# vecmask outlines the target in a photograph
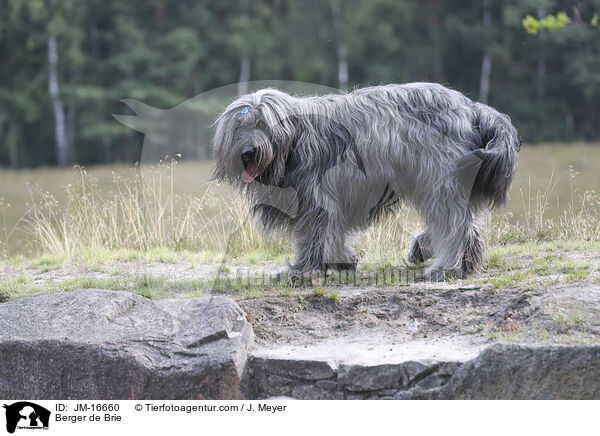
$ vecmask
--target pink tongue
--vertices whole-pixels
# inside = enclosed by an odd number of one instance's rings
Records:
[[[257,176],[258,175],[257,166],[255,162],[249,162],[244,170],[242,174],[242,178],[244,182],[249,183],[253,181]]]

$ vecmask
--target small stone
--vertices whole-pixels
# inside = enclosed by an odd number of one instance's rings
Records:
[[[402,364],[389,364],[370,366],[341,364],[338,369],[338,375],[340,383],[347,390],[355,392],[368,391],[373,391],[383,389],[398,389],[404,384],[404,372]]]

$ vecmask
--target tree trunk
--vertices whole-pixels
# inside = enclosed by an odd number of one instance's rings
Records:
[[[338,83],[340,88],[345,90],[347,88],[349,76],[348,68],[347,53],[346,47],[342,42],[338,46]]]
[[[484,0],[483,5],[484,9],[483,14],[483,28],[484,36],[483,34],[484,45],[480,81],[479,101],[485,104],[489,103],[489,97],[490,81],[492,62],[490,50],[489,32],[491,28],[491,21],[490,0]]]
[[[338,60],[338,87],[342,89],[346,89],[348,84],[349,74],[348,68],[347,51],[343,36],[344,30],[344,26],[342,12],[340,4],[337,0],[332,3],[332,11],[336,36],[336,48]]]
[[[594,141],[598,141],[600,138],[600,113],[597,113],[596,118],[597,123],[596,126],[596,134],[594,140]]]
[[[66,124],[66,129],[67,147],[73,151],[73,143],[75,136],[75,119],[76,115],[74,106],[72,98],[67,99]]]
[[[10,167],[14,169],[18,167],[18,151],[17,142],[18,140],[17,123],[12,120],[9,123],[7,137],[9,148],[9,153]]]
[[[249,53],[245,51],[242,56],[240,64],[240,74],[238,82],[238,95],[248,94],[248,82],[250,79],[251,65],[251,61]]]
[[[545,80],[546,66],[543,50],[539,50],[539,57],[536,68],[537,84],[536,90],[537,98],[540,100],[544,99],[545,93]],[[542,19],[546,14],[544,9],[540,7],[537,12],[538,19]],[[541,41],[541,45],[543,45],[545,41],[545,30],[540,31],[539,40]]]
[[[165,12],[165,1],[163,0],[157,0],[155,4],[155,17],[156,23],[158,27],[162,27],[162,26],[164,22]]]
[[[48,81],[49,93],[52,101],[55,123],[56,158],[58,166],[67,164],[67,143],[65,121],[65,116],[62,102],[59,91],[58,66],[57,39],[53,29],[51,27],[48,42],[49,76]],[[50,0],[51,9],[54,9],[55,0]]]
[[[248,81],[250,80],[251,68],[250,48],[248,46],[247,42],[245,42],[240,63],[240,73],[238,83],[238,95],[243,95],[248,93]],[[242,18],[242,26],[248,25],[250,17],[249,6],[249,0],[241,0],[240,10],[240,14]],[[246,34],[250,34],[250,28],[243,29],[242,27],[241,31]],[[243,41],[248,41],[245,37]]]
[[[545,91],[544,80],[545,82],[546,65],[544,59],[539,59],[537,65],[536,69],[537,81],[537,90],[536,88],[537,97],[540,101],[544,99]]]
[[[431,34],[431,41],[434,49],[433,70],[433,78],[435,82],[443,82],[444,77],[443,64],[443,32],[442,28],[443,20],[443,4],[444,0],[429,0],[429,8],[430,12],[429,17],[429,22]]]

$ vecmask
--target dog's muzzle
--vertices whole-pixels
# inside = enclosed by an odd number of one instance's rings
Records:
[[[255,147],[247,146],[242,149],[241,159],[244,169],[242,174],[242,178],[244,182],[249,183],[253,181],[258,175],[258,167],[256,162],[257,150]]]

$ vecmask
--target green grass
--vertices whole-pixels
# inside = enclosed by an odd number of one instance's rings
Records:
[[[501,273],[489,279],[491,286],[496,289],[506,287],[514,287],[523,285],[528,283],[531,276],[530,271],[519,271],[515,272],[511,272]]]
[[[14,298],[18,298],[23,295],[24,291],[30,287],[32,279],[28,277],[20,277],[13,279],[0,279],[0,295],[4,296],[11,299]]]
[[[540,244],[515,244],[499,247],[493,247],[487,255],[485,263],[485,273],[481,276],[473,278],[469,282],[473,283],[490,284],[494,290],[505,287],[532,287],[547,286],[561,281],[568,282],[589,279],[593,273],[592,266],[587,260],[569,257],[569,253],[573,250],[572,246],[580,244],[568,244],[570,249],[564,249],[565,243],[548,242]],[[582,251],[599,249],[598,243],[588,243]]]
[[[550,253],[535,257],[531,266],[530,270],[533,274],[541,276],[545,276],[549,275],[553,272],[558,268],[560,269],[560,266],[563,261],[563,256]]]
[[[254,263],[257,269],[248,271],[250,278],[239,281],[238,274],[235,269],[239,263],[247,268],[242,259],[229,259],[229,263],[221,263],[222,259],[210,259],[201,252],[170,250],[166,247],[149,250],[105,249],[96,252],[87,250],[72,259],[59,255],[46,255],[30,258],[18,256],[0,261],[0,268],[10,273],[15,277],[0,279],[0,294],[9,299],[77,289],[87,287],[131,291],[153,298],[183,297],[203,295],[211,291],[232,293],[249,298],[256,298],[269,293],[288,297],[296,294],[296,288],[287,282],[272,281],[261,275],[280,267],[282,261],[273,266],[268,266],[269,258],[264,249],[244,254],[265,262],[266,270]],[[472,284],[484,286],[491,292],[505,288],[517,288],[534,291],[562,282],[600,279],[585,254],[555,251],[557,246],[566,247],[562,244],[548,242],[541,244],[515,244],[493,247],[489,250],[482,273],[464,280],[451,280],[449,284],[458,286]],[[311,282],[314,295],[335,300],[339,299],[338,289],[340,284],[349,284],[353,286],[411,286],[419,276],[419,268],[403,266],[385,270],[381,266],[362,265],[359,272],[334,272]],[[197,278],[177,278],[178,271],[197,275]],[[597,244],[587,243],[586,247],[596,251]],[[78,276],[64,279],[73,270]],[[210,264],[208,269],[193,270]],[[215,282],[215,273],[221,278]]]
[[[328,292],[326,288],[322,286],[318,285],[316,285],[313,288],[313,292],[311,293],[315,296],[317,296],[324,297],[328,295]]]
[[[60,254],[47,254],[36,258],[34,265],[39,267],[41,270],[48,271],[54,268],[57,268],[61,266],[65,263],[65,256]]]
[[[117,277],[103,278],[77,277],[61,281],[50,281],[43,283],[35,283],[30,277],[22,277],[15,279],[0,279],[0,295],[4,295],[10,299],[38,296],[50,293],[65,292],[81,289],[105,289],[119,291],[129,291],[150,298],[159,298],[172,297],[183,298],[203,296],[210,293],[213,281],[205,279],[187,279],[175,280],[162,276],[146,274],[138,276],[122,275]]]
[[[291,297],[295,295],[297,290],[293,287],[289,286],[282,286],[278,288],[277,293],[279,295],[283,297]]]
[[[578,326],[584,325],[590,315],[578,309],[557,309],[552,315],[552,319],[559,325],[561,329],[570,330]]]

